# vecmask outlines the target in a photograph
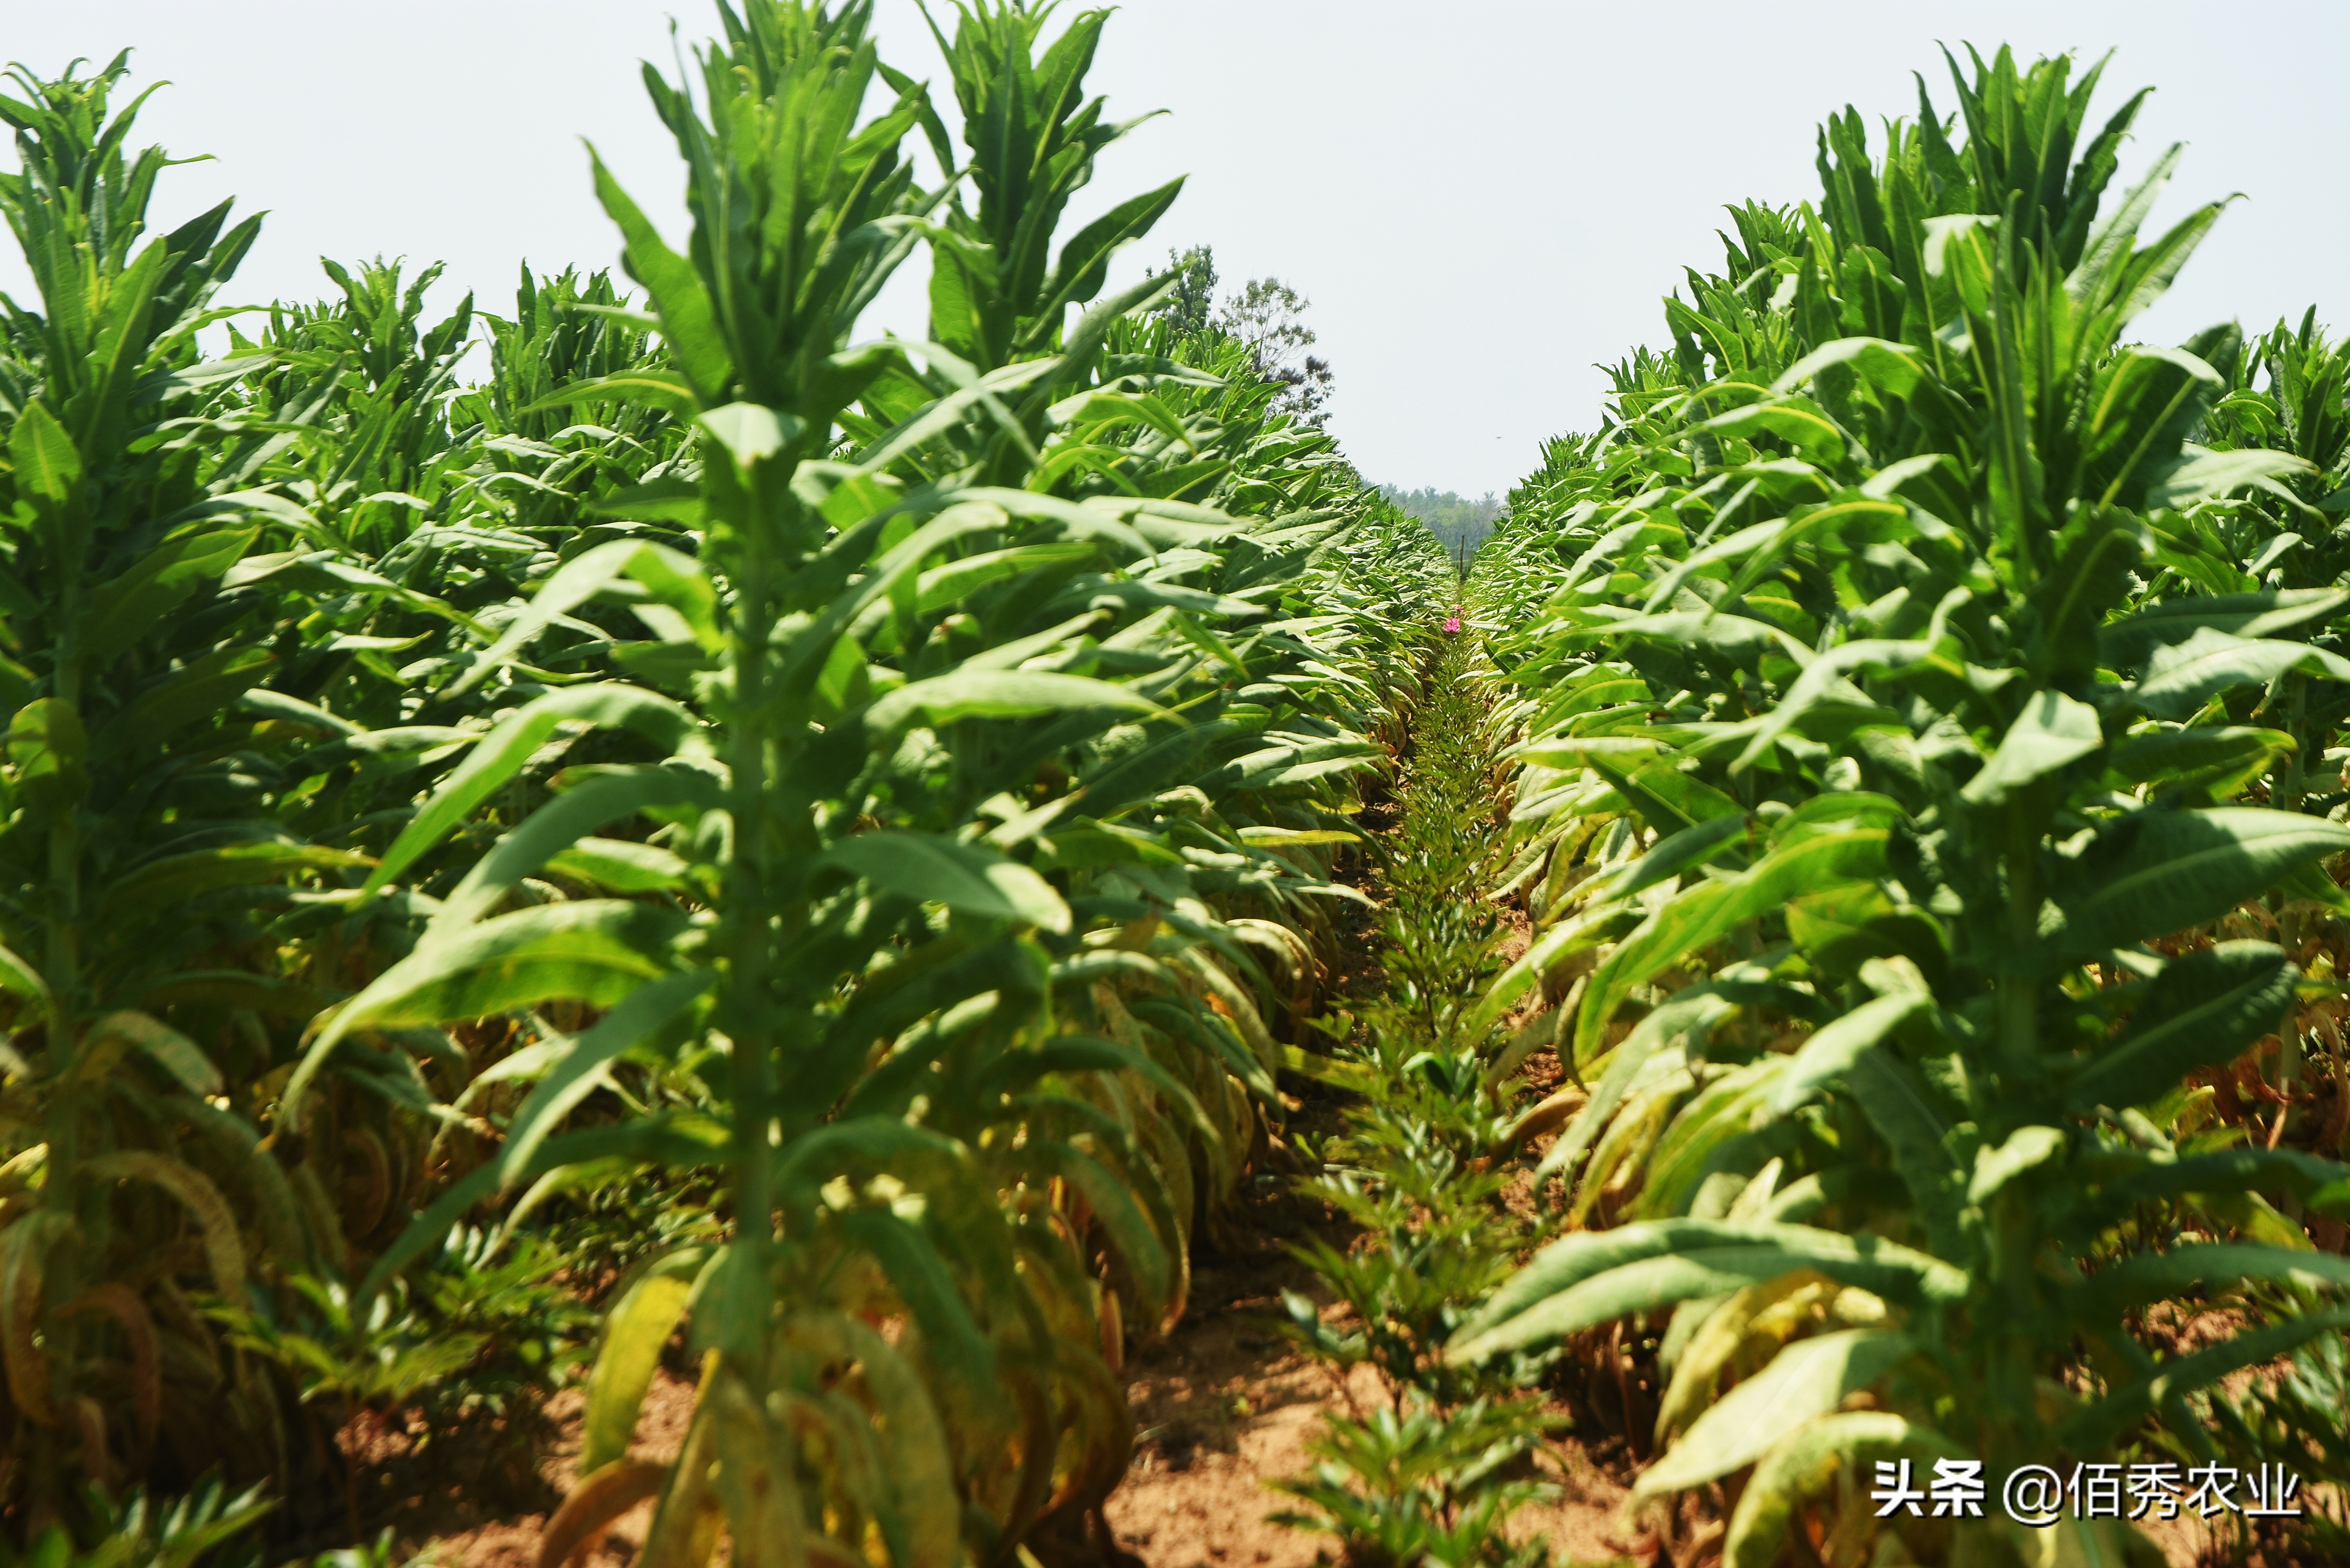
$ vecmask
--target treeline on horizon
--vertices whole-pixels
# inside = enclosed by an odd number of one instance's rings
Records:
[[[1382,497],[1403,512],[1421,521],[1449,551],[1458,556],[1472,555],[1492,532],[1505,507],[1502,500],[1490,491],[1479,498],[1465,497],[1450,491],[1440,492],[1430,487],[1412,491],[1384,483],[1378,488]]]

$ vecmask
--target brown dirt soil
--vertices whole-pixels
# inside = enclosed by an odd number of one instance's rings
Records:
[[[1119,1547],[1152,1568],[1303,1568],[1334,1555],[1331,1540],[1266,1521],[1285,1501],[1268,1483],[1309,1468],[1305,1444],[1327,1414],[1365,1413],[1385,1398],[1376,1372],[1359,1367],[1348,1387],[1292,1348],[1275,1328],[1284,1288],[1326,1300],[1314,1274],[1286,1249],[1317,1232],[1342,1245],[1345,1232],[1325,1209],[1290,1193],[1285,1179],[1268,1177],[1216,1226],[1223,1245],[1201,1238],[1195,1256],[1191,1310],[1168,1337],[1128,1353],[1126,1390],[1140,1432],[1131,1469],[1106,1510]],[[390,1520],[404,1547],[423,1547],[442,1568],[534,1568],[547,1511],[506,1512],[457,1491],[415,1497]],[[1547,1457],[1544,1468],[1563,1498],[1520,1512],[1513,1536],[1545,1535],[1555,1563],[1605,1562],[1625,1554],[1615,1536],[1625,1487],[1600,1469],[1570,1437]],[[668,1458],[681,1446],[694,1397],[691,1381],[663,1368],[648,1397],[634,1451],[646,1458]],[[552,1501],[576,1481],[584,1397],[577,1388],[557,1397],[547,1410],[556,1430],[541,1470]],[[623,1516],[588,1561],[591,1568],[627,1568],[641,1549],[650,1517],[650,1501]],[[1322,1106],[1301,1106],[1309,1121]]]
[[[1385,1400],[1378,1374],[1359,1367],[1347,1386],[1295,1351],[1274,1329],[1284,1288],[1325,1299],[1312,1272],[1288,1254],[1282,1243],[1320,1230],[1339,1240],[1318,1207],[1285,1194],[1266,1193],[1233,1217],[1232,1247],[1195,1258],[1191,1310],[1169,1337],[1128,1355],[1128,1397],[1141,1431],[1132,1467],[1106,1510],[1119,1547],[1152,1568],[1302,1568],[1334,1556],[1332,1539],[1267,1521],[1284,1501],[1268,1483],[1308,1469],[1307,1443],[1326,1414],[1366,1413]],[[1611,1538],[1626,1490],[1599,1472],[1570,1440],[1552,1456],[1546,1469],[1564,1494],[1558,1502],[1521,1511],[1513,1536],[1546,1535],[1555,1563],[1606,1561],[1624,1554]],[[1344,1309],[1325,1306],[1325,1318],[1336,1322]]]
[[[1336,1555],[1333,1538],[1271,1522],[1267,1516],[1289,1501],[1271,1483],[1306,1471],[1313,1462],[1305,1446],[1329,1415],[1364,1415],[1387,1397],[1376,1370],[1358,1366],[1346,1383],[1299,1353],[1278,1331],[1284,1289],[1320,1302],[1326,1321],[1339,1323],[1347,1314],[1287,1248],[1316,1232],[1343,1248],[1346,1230],[1326,1209],[1291,1192],[1287,1180],[1269,1177],[1215,1229],[1224,1245],[1197,1242],[1190,1311],[1165,1339],[1128,1353],[1127,1394],[1139,1429],[1133,1464],[1104,1511],[1118,1548],[1150,1568],[1307,1568]],[[1627,1549],[1615,1537],[1626,1487],[1607,1476],[1570,1437],[1544,1458],[1544,1469],[1562,1493],[1556,1502],[1523,1509],[1514,1518],[1514,1539],[1545,1536],[1554,1564],[1621,1560]],[[1335,971],[1326,977],[1330,1007],[1379,988],[1378,910],[1345,905]],[[1337,1110],[1315,1086],[1300,1085],[1309,1098],[1291,1105],[1304,1125],[1326,1131]],[[1374,789],[1357,820],[1373,836],[1393,830],[1398,803]],[[1524,952],[1532,929],[1521,909],[1504,904],[1503,963]],[[1383,908],[1386,890],[1357,865],[1341,873]],[[1508,1195],[1513,1208],[1533,1201],[1530,1177]],[[1561,1076],[1544,1051],[1551,1079]]]
[[[440,1568],[535,1568],[547,1513],[544,1511],[463,1523],[463,1499],[429,1496],[416,1499],[394,1524],[403,1543],[415,1540]],[[663,1366],[648,1392],[632,1450],[638,1457],[660,1460],[673,1458],[682,1444],[693,1407],[694,1384]],[[577,1479],[585,1390],[575,1386],[550,1401],[548,1414],[557,1424],[558,1436],[546,1457],[541,1471],[559,1500]],[[650,1498],[621,1516],[585,1562],[591,1568],[626,1568],[641,1552],[654,1505]]]

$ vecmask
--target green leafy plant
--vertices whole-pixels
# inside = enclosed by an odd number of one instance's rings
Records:
[[[361,1539],[368,1505],[361,1486],[360,1449],[388,1431],[414,1437],[428,1473],[446,1451],[476,1487],[484,1485],[484,1467],[531,1474],[551,1431],[541,1407],[583,1358],[594,1314],[552,1280],[560,1262],[536,1239],[525,1236],[503,1260],[496,1256],[500,1237],[462,1227],[451,1234],[432,1267],[363,1302],[345,1283],[296,1273],[286,1282],[297,1303],[291,1309],[222,1305],[214,1309],[231,1346],[281,1366],[317,1424],[321,1446],[342,1446],[348,1524],[353,1539]],[[464,1440],[495,1427],[494,1442]]]
[[[434,591],[453,581],[472,607],[507,614],[529,571],[467,573],[452,557],[553,566],[555,552],[509,527],[483,431],[446,418],[472,315],[420,325],[423,286],[387,266],[329,269],[339,301],[274,312],[269,328],[201,363],[195,337],[258,228],[220,208],[161,236],[144,231],[165,152],[128,152],[139,107],[115,104],[128,58],[47,80],[18,68],[0,112],[14,130],[22,172],[0,177],[0,202],[38,289],[38,309],[5,304],[0,529],[0,702],[12,715],[0,846],[8,1156],[0,1241],[12,1281],[3,1328],[13,1506],[135,1476],[180,1488],[223,1459],[238,1482],[271,1473],[297,1494],[333,1459],[327,1442],[288,1449],[297,1388],[224,1351],[191,1299],[215,1294],[234,1313],[295,1308],[285,1276],[353,1273],[451,1171],[439,1143],[478,1063],[452,1034],[417,1031],[341,1054],[298,1129],[278,1124],[276,1102],[311,1016],[379,971],[412,940],[411,909],[397,898],[353,908],[369,851],[390,842],[419,784],[446,772],[488,724],[475,711],[418,725],[415,674],[462,670],[498,634]],[[644,333],[602,354],[516,345],[498,364],[537,363],[538,381],[642,358]],[[432,637],[448,656],[401,670],[386,657]],[[474,1039],[484,1054],[515,1033],[495,1024]]]
[[[1832,1480],[1879,1459],[1979,1459],[1989,1473],[2140,1440],[2208,1456],[2188,1395],[2344,1324],[2324,1292],[2350,1278],[2276,1207],[2332,1212],[2350,1171],[2290,1149],[2216,1149],[2174,1134],[2185,1075],[2227,1063],[2288,1021],[2299,980],[2283,950],[2223,929],[2251,900],[2333,899],[2317,865],[2350,842],[2323,817],[2232,801],[2303,744],[2263,721],[2306,680],[2350,673],[2306,638],[2340,597],[2198,576],[2199,534],[2312,472],[2298,454],[2197,444],[2241,350],[2232,328],[2160,350],[2122,338],[2218,215],[2205,207],[2147,244],[2137,232],[2176,159],[2100,213],[2133,99],[2096,137],[2084,136],[2089,90],[2060,60],[2020,70],[2006,54],[1954,74],[1969,139],[1957,146],[1929,107],[1872,161],[1854,116],[1823,132],[1821,208],[1736,211],[1729,273],[1668,304],[1677,352],[1617,372],[1623,423],[1598,441],[1560,443],[1471,589],[1542,595],[1546,611],[1502,654],[1527,692],[1517,815],[1541,841],[1518,872],[1546,928],[1485,997],[1478,1022],[1534,1001],[1590,1097],[1544,1158],[1587,1231],[1555,1241],[1461,1327],[1451,1353],[1471,1362],[1635,1314],[1669,1315],[1661,1456],[1636,1498],[1742,1477],[1724,1561],[1773,1562],[1804,1510],[1847,1551],[1877,1532],[1911,1552],[2000,1562],[2026,1546],[1994,1521],[1886,1520],[1836,1502]],[[2155,1302],[2292,1281],[2309,1305],[2163,1362],[2130,1329]],[[2067,1518],[2054,1528],[2082,1552],[2144,1554],[2124,1526]],[[2198,1210],[2234,1239],[2170,1240],[2153,1218]]]
[[[1499,914],[1458,896],[1490,873],[1502,826],[1489,802],[1492,738],[1479,689],[1475,642],[1459,639],[1429,652],[1427,680],[1411,711],[1411,750],[1397,788],[1404,809],[1392,836],[1371,840],[1372,860],[1389,901],[1380,923],[1383,990],[1322,1024],[1338,1039],[1326,1078],[1359,1095],[1336,1136],[1300,1145],[1322,1168],[1299,1187],[1348,1220],[1358,1234],[1344,1248],[1319,1238],[1296,1250],[1346,1310],[1345,1327],[1327,1324],[1311,1297],[1286,1292],[1287,1336],[1344,1380],[1354,1366],[1376,1368],[1387,1402],[1367,1417],[1333,1417],[1308,1446],[1320,1462],[1309,1475],[1275,1483],[1318,1511],[1276,1513],[1276,1521],[1338,1536],[1351,1561],[1396,1564],[1539,1562],[1541,1543],[1512,1546],[1502,1529],[1513,1510],[1550,1490],[1534,1477],[1531,1457],[1549,1425],[1537,1402],[1515,1393],[1541,1366],[1540,1356],[1485,1368],[1447,1360],[1443,1348],[1471,1306],[1509,1274],[1524,1238],[1500,1197],[1513,1178],[1504,1086],[1517,1066],[1492,1034],[1462,1028],[1481,988],[1499,968]],[[1449,576],[1434,535],[1414,527],[1408,537],[1422,571]]]
[[[1107,353],[1117,326],[1150,291],[1095,301],[1107,240],[1080,237],[1047,290],[991,295],[1026,357],[972,376],[945,350],[847,344],[847,329],[923,234],[952,247],[898,151],[928,107],[910,85],[871,122],[856,119],[879,71],[867,9],[762,3],[722,13],[726,36],[702,56],[698,93],[647,78],[687,164],[695,239],[681,256],[599,171],[667,357],[561,389],[561,400],[650,403],[691,420],[698,484],[671,472],[596,501],[608,515],[690,522],[695,540],[617,536],[566,558],[432,700],[499,711],[382,852],[356,902],[433,899],[410,951],[320,1020],[277,1107],[280,1137],[310,1125],[328,1071],[388,1036],[494,1013],[545,1018],[492,1157],[452,1183],[375,1262],[354,1301],[373,1302],[470,1207],[619,1161],[722,1180],[728,1237],[650,1258],[615,1292],[590,1387],[585,1480],[549,1530],[558,1557],[650,1489],[661,1494],[649,1551],[665,1559],[723,1523],[739,1545],[785,1528],[859,1542],[869,1521],[895,1561],[968,1549],[999,1562],[1026,1537],[1082,1530],[1122,1470],[1132,1428],[1109,1372],[1128,1323],[1149,1334],[1181,1309],[1192,1217],[1234,1184],[1275,1097],[1270,1014],[1311,994],[1315,958],[1284,917],[1327,893],[1328,808],[1375,749],[1340,720],[1369,711],[1295,587],[1353,521],[1283,465],[1327,453],[1325,436],[1191,463],[1196,452],[1266,429],[1262,408],[1159,402],[1160,381],[1201,396],[1222,382],[1170,357]],[[663,681],[550,684],[524,659],[598,600],[627,607],[658,644],[622,661]],[[682,1459],[651,1466],[626,1450],[660,1349],[690,1303],[690,1340],[707,1370]],[[1095,18],[1035,59],[953,48],[959,90],[1044,71],[1074,92]],[[670,1087],[616,1120],[575,1116],[626,1065]],[[1239,517],[1166,492],[1216,484],[1290,503],[1286,517]],[[542,747],[565,726],[595,736],[594,760],[536,776]],[[1022,245],[1046,240],[1076,165],[1030,197]],[[1089,136],[1020,88],[1006,110],[1045,139]],[[1122,465],[1186,467],[1180,485],[1102,486]],[[470,860],[450,846],[492,825],[504,831]],[[1104,435],[1133,423],[1158,444],[1123,449]]]
[[[218,1355],[182,1293],[194,1287],[241,1299],[261,1260],[298,1268],[342,1242],[311,1171],[286,1169],[264,1153],[238,1097],[273,1063],[269,1020],[288,1011],[265,950],[267,912],[356,858],[288,832],[270,815],[263,776],[289,737],[244,703],[274,666],[266,614],[238,586],[242,560],[290,501],[249,486],[231,453],[185,438],[205,390],[254,374],[258,358],[199,364],[193,337],[258,228],[218,208],[164,235],[145,235],[146,210],[165,154],[124,151],[138,107],[109,110],[125,59],[90,76],[14,78],[26,99],[0,98],[24,170],[0,179],[0,205],[31,267],[42,310],[8,304],[7,465],[0,484],[9,729],[0,895],[13,1185],[0,1234],[10,1286],[0,1341],[12,1421],[10,1485],[34,1496],[73,1497],[78,1475],[105,1483],[172,1452],[194,1473],[213,1462],[222,1411]],[[224,1417],[255,1437],[265,1423],[252,1403],[232,1397]]]
[[[1,1545],[12,1568],[193,1568],[200,1563],[248,1565],[260,1563],[259,1542],[252,1537],[271,1507],[256,1489],[232,1497],[215,1477],[184,1498],[165,1505],[135,1490],[117,1503],[101,1496],[90,1500],[94,1522],[79,1533],[62,1524],[48,1524],[22,1552]]]
[[[2301,1542],[2305,1550],[2338,1555],[2350,1549],[2350,1518],[2344,1517],[2342,1479],[2350,1469],[2350,1447],[2338,1415],[2350,1390],[2350,1339],[2327,1334],[2298,1345],[2282,1366],[2265,1372],[2239,1391],[2210,1389],[2191,1403],[2218,1427],[2229,1451],[2261,1464],[2277,1465],[2302,1481],[2298,1500],[2306,1515]]]
[[[1308,1504],[1316,1511],[1284,1511],[1273,1516],[1278,1522],[1335,1535],[1347,1544],[1349,1561],[1367,1564],[1492,1563],[1503,1568],[1529,1568],[1548,1559],[1540,1539],[1513,1546],[1503,1532],[1511,1511],[1551,1493],[1544,1482],[1504,1478],[1511,1465],[1523,1460],[1534,1442],[1522,1411],[1477,1402],[1441,1414],[1414,1399],[1399,1412],[1383,1407],[1361,1421],[1335,1417],[1307,1445],[1319,1462],[1312,1476],[1274,1482],[1277,1489]]]

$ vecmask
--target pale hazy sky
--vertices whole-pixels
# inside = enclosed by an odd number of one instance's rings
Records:
[[[1914,70],[1953,109],[1936,41],[2116,56],[2095,120],[2140,84],[2159,89],[2140,117],[2124,178],[2176,140],[2190,149],[2160,220],[2210,197],[2243,193],[2142,332],[2169,341],[2232,317],[2255,328],[2309,306],[2350,330],[2350,154],[2340,73],[2350,56],[2350,4],[2276,0],[1908,4],[1836,0],[1584,4],[1577,0],[1130,0],[1111,21],[1091,83],[1118,117],[1170,109],[1106,155],[1075,219],[1186,171],[1191,183],[1155,234],[1122,259],[1126,277],[1176,246],[1211,243],[1227,282],[1272,272],[1303,290],[1337,379],[1334,428],[1366,475],[1409,486],[1500,491],[1533,465],[1542,437],[1593,424],[1604,382],[1592,365],[1664,337],[1658,302],[1688,265],[1712,265],[1725,202],[1814,197],[1814,125],[1849,101],[1870,118],[1915,112]],[[639,59],[671,60],[670,15],[698,39],[713,15],[703,0],[0,0],[0,55],[44,70],[133,46],[137,80],[172,79],[143,117],[141,139],[218,160],[169,173],[158,215],[172,221],[232,193],[271,216],[234,293],[242,300],[324,293],[317,256],[439,259],[491,309],[510,310],[516,263],[609,265],[618,247],[590,193],[579,137],[592,138],[630,190],[682,240],[678,166],[636,78]],[[912,0],[879,0],[886,55],[918,77],[944,79]],[[872,327],[919,334],[926,263],[918,256],[878,310]],[[6,246],[0,287],[20,290],[23,269]]]

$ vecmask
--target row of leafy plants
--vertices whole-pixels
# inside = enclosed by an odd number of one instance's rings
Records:
[[[1509,828],[1496,789],[1501,737],[1492,720],[1490,667],[1476,641],[1455,631],[1427,655],[1427,681],[1409,711],[1409,744],[1393,792],[1393,826],[1366,836],[1367,863],[1380,898],[1374,985],[1319,1019],[1348,1100],[1333,1131],[1298,1137],[1312,1170],[1298,1185],[1353,1232],[1344,1246],[1315,1237],[1300,1251],[1336,1311],[1295,1291],[1284,1295],[1286,1335],[1331,1376],[1348,1413],[1333,1413],[1308,1444],[1314,1469],[1274,1484],[1298,1502],[1274,1518],[1336,1539],[1350,1563],[1534,1564],[1545,1561],[1544,1545],[1509,1528],[1516,1509],[1555,1493],[1534,1460],[1553,1420],[1530,1385],[1549,1356],[1517,1357],[1489,1367],[1449,1363],[1443,1347],[1471,1305],[1504,1280],[1530,1236],[1503,1195],[1525,1178],[1524,1124],[1507,1114],[1523,1091],[1503,1033],[1462,1028],[1482,991],[1501,971],[1508,928],[1493,905],[1461,894],[1491,881]]]
[[[1693,1495],[1713,1519],[1676,1549],[1750,1568],[1778,1562],[2160,1562],[2134,1519],[2162,1517],[2178,1499],[2032,1528],[2001,1517],[2001,1480],[2021,1465],[2282,1459],[2316,1483],[2339,1478],[2344,1216],[2350,1216],[2339,970],[2346,901],[2328,869],[2350,845],[2343,780],[2345,378],[2350,353],[2308,321],[2251,339],[2225,325],[2170,348],[2128,336],[2222,213],[2207,203],[2157,235],[2142,232],[2179,158],[2174,147],[2128,192],[2108,189],[2144,93],[2091,129],[2099,70],[2001,53],[1950,65],[1959,109],[1869,131],[1851,110],[1821,129],[1817,202],[1734,208],[1724,263],[1666,304],[1673,348],[1625,360],[1604,429],[1554,442],[1473,567],[1471,614],[1513,691],[1515,846],[1496,890],[1523,898],[1536,935],[1463,1023],[1535,1035],[1574,1079],[1541,1164],[1560,1231],[1451,1334],[1448,1359],[1466,1371],[1625,1321],[1653,1353],[1664,1392],[1636,1502]],[[1980,1464],[1989,1508],[1887,1509],[1870,1495],[1880,1472],[1928,1478]]]
[[[1084,1551],[1133,1439],[1117,1373],[1127,1343],[1181,1314],[1191,1236],[1232,1194],[1282,1109],[1274,1081],[1317,994],[1357,775],[1388,759],[1412,649],[1452,580],[1433,537],[1367,493],[1325,434],[1291,419],[1245,345],[1153,315],[1164,280],[1106,293],[1110,257],[1165,213],[1180,182],[1063,223],[1120,126],[1083,88],[1106,16],[973,0],[938,35],[962,145],[923,85],[878,57],[868,1],[743,0],[676,81],[648,67],[645,85],[682,161],[692,235],[674,249],[598,161],[592,177],[641,299],[597,276],[524,275],[514,317],[424,312],[432,271],[328,266],[339,297],[255,314],[220,304],[260,224],[224,208],[151,234],[162,151],[131,153],[125,57],[0,94],[23,165],[0,191],[39,298],[0,303],[0,701],[10,713],[1,784],[0,1500],[17,1538],[141,1540],[106,1500],[133,1490],[268,1480],[295,1539],[360,1539],[384,1504],[361,1459],[389,1436],[422,1453],[484,1420],[536,1468],[539,1400],[574,1363],[588,1367],[582,1480],[550,1521],[544,1562],[566,1562],[632,1504],[658,1498],[646,1561],[932,1564]],[[679,1327],[700,1385],[681,1454],[656,1462],[632,1448],[639,1410]],[[929,321],[920,337],[857,340],[868,306],[917,252],[930,260]]]

